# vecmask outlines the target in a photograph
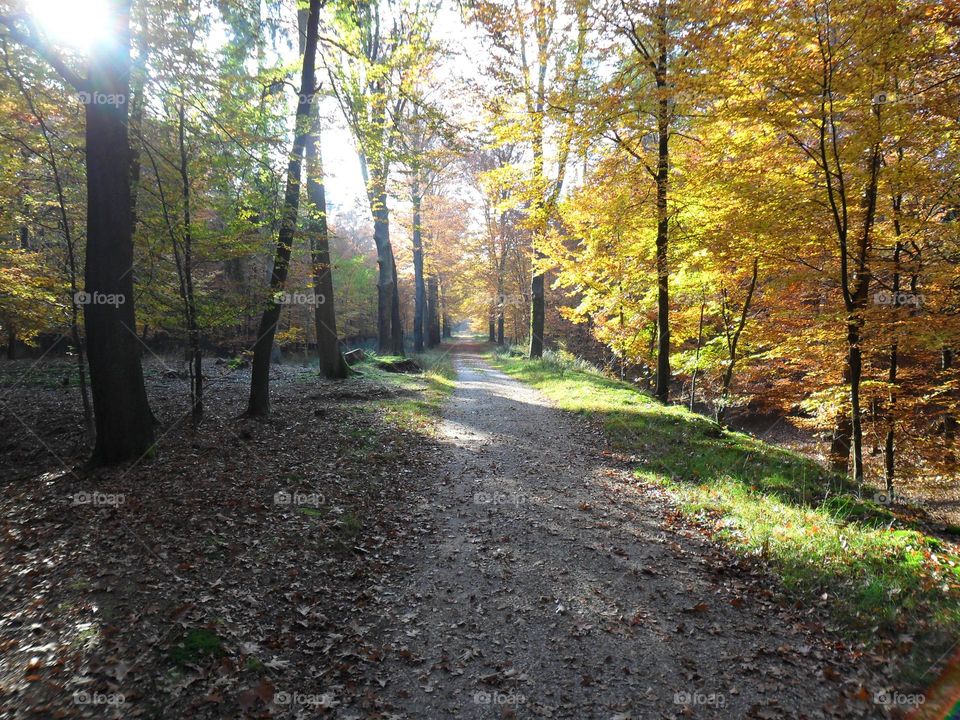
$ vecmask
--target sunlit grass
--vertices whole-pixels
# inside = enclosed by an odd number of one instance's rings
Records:
[[[917,525],[902,522],[886,508],[857,496],[852,486],[811,460],[740,433],[722,430],[710,420],[677,406],[664,407],[630,385],[584,369],[560,356],[532,362],[500,353],[493,360],[501,370],[538,388],[564,410],[589,415],[601,421],[612,446],[634,459],[636,479],[668,488],[683,512],[705,524],[714,536],[746,556],[768,564],[780,577],[785,587],[803,601],[828,602],[841,626],[863,638],[873,638],[878,631],[926,638],[914,662],[948,644],[960,629],[960,557]]]
[[[428,433],[432,431],[445,400],[453,391],[456,375],[448,348],[439,348],[410,356],[423,370],[422,374],[389,373],[376,365],[377,361],[399,361],[405,359],[399,357],[370,355],[367,360],[356,367],[362,375],[360,381],[377,381],[395,390],[396,394],[382,402],[381,408],[385,419],[403,429]]]

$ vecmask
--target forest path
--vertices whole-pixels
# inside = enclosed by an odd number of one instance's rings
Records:
[[[446,405],[440,434],[445,456],[437,478],[425,488],[420,511],[434,529],[402,558],[409,570],[380,597],[383,660],[371,669],[365,706],[388,717],[433,718],[549,717],[556,718],[794,718],[880,716],[879,707],[845,706],[840,677],[851,683],[854,673],[820,630],[824,612],[783,605],[748,571],[682,521],[659,490],[636,484],[627,470],[602,454],[603,442],[585,421],[555,409],[540,393],[492,368],[473,345],[456,348],[457,387]]]

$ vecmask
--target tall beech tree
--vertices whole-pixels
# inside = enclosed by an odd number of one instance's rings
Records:
[[[269,376],[272,349],[282,308],[279,295],[284,289],[288,274],[293,243],[298,221],[300,203],[303,157],[311,130],[312,112],[317,87],[315,70],[321,0],[310,0],[306,25],[306,32],[292,146],[289,157],[282,214],[269,286],[272,294],[261,318],[254,347],[249,401],[246,415],[252,417],[263,417],[270,413]]]
[[[331,259],[324,174],[321,146],[321,121],[319,113],[319,103],[314,103],[310,130],[307,137],[305,152],[309,211],[307,215],[306,230],[309,237],[312,282],[317,301],[314,305],[314,321],[316,334],[318,363],[321,375],[331,379],[343,379],[348,376],[349,370],[341,352],[337,326],[333,278],[333,268]],[[301,56],[305,52],[308,11],[303,10],[298,14]]]

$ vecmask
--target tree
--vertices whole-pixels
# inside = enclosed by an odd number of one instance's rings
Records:
[[[341,352],[337,327],[333,276],[330,250],[323,165],[321,151],[321,128],[318,102],[313,109],[312,127],[307,137],[306,149],[307,195],[310,207],[307,225],[310,241],[311,270],[315,297],[314,309],[318,362],[321,375],[331,379],[342,379],[348,376],[349,370]],[[302,10],[299,14],[301,54],[305,51],[307,13]]]
[[[269,414],[269,374],[272,348],[282,307],[278,294],[282,293],[286,283],[295,230],[298,222],[303,157],[309,133],[316,85],[315,63],[318,40],[319,15],[321,7],[320,0],[310,0],[306,29],[306,33],[292,147],[289,158],[282,216],[270,281],[271,297],[261,319],[254,346],[250,397],[246,414],[251,417],[261,417]]]
[[[339,42],[328,44],[328,52],[324,55],[331,88],[354,136],[374,227],[374,240],[378,255],[378,350],[382,353],[404,354],[396,262],[390,236],[390,219],[388,185],[392,167],[398,159],[398,125],[407,103],[406,90],[428,57],[429,37],[437,6],[373,0],[334,5],[334,23],[338,30]]]

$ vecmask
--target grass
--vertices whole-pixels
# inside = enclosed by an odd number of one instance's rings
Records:
[[[664,407],[630,385],[605,376],[565,354],[552,354],[539,361],[528,361],[506,353],[495,355],[492,361],[507,374],[535,386],[565,410],[601,420],[611,445],[634,456],[637,481],[657,484],[668,489],[684,513],[710,525],[716,537],[745,556],[766,561],[789,591],[802,600],[818,600],[826,593],[838,624],[850,633],[866,640],[898,635],[917,639],[904,673],[908,679],[917,668],[922,673],[960,632],[960,556],[916,524],[902,522],[885,507],[857,496],[854,488],[811,460],[740,433],[723,430],[708,419],[677,406]]]
[[[455,383],[455,373],[448,349],[439,348],[410,356],[425,371],[421,374],[390,373],[376,366],[376,361],[398,361],[405,358],[390,356],[380,356],[370,353],[367,359],[356,367],[363,375],[355,379],[360,381],[375,380],[395,391],[395,395],[383,401],[378,399],[378,407],[382,407],[386,420],[404,429],[415,431],[428,431],[440,415],[443,402],[453,390]]]
[[[221,639],[213,632],[206,629],[200,628],[190,630],[183,636],[170,648],[169,655],[175,665],[182,667],[200,662],[206,658],[214,658],[225,654]]]

